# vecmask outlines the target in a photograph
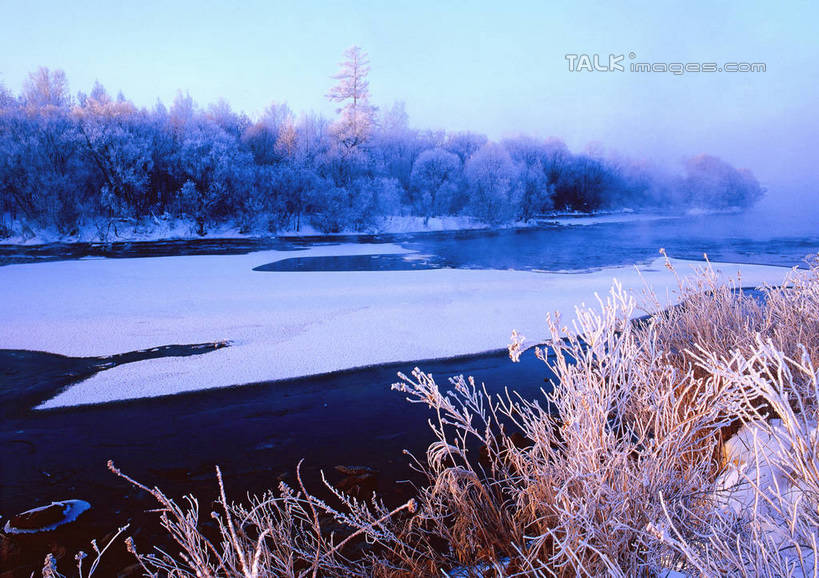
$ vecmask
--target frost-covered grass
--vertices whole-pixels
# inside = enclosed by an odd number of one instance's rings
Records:
[[[605,292],[615,276],[626,287],[639,291],[645,279],[657,287],[664,303],[673,303],[674,295],[665,292],[676,284],[674,278],[658,261],[638,270],[626,267],[572,274],[485,270],[450,270],[327,272],[253,272],[255,266],[290,257],[408,252],[395,244],[349,244],[333,246],[316,246],[304,252],[259,252],[246,255],[196,256],[129,259],[94,259],[7,266],[0,269],[0,348],[39,350],[74,356],[102,356],[170,344],[230,341],[232,346],[201,356],[147,360],[111,368],[73,387],[44,404],[44,408],[104,402],[295,377],[381,363],[455,356],[505,348],[512,327],[527,335],[539,335],[547,314],[557,311],[570,317],[577,302],[593,302],[595,292]],[[743,265],[743,282],[752,285],[781,280],[782,268]],[[727,277],[736,276],[738,266],[714,265]],[[681,270],[691,270],[691,262],[678,262]]]
[[[435,575],[644,576],[815,576],[819,501],[819,442],[816,425],[819,414],[819,264],[808,271],[791,272],[778,286],[765,289],[765,305],[707,267],[678,283],[681,306],[667,311],[652,292],[643,297],[652,317],[633,323],[638,300],[619,283],[593,306],[579,306],[567,327],[556,316],[548,319],[548,338],[539,354],[557,376],[553,392],[540,399],[523,399],[512,392],[493,398],[471,379],[455,378],[447,389],[419,369],[393,386],[412,402],[430,407],[436,416],[429,422],[437,440],[414,463],[427,479],[410,501],[391,510],[376,497],[366,503],[329,488],[337,498],[331,504],[308,493],[297,476],[298,488],[280,484],[279,489],[241,504],[228,501],[221,483],[214,530],[202,529],[199,503],[193,498],[180,505],[157,490],[138,485],[159,500],[163,524],[181,551],[151,551],[150,545],[126,541],[147,573],[174,576],[431,576]],[[522,340],[516,336],[509,350],[513,358],[521,352]]]

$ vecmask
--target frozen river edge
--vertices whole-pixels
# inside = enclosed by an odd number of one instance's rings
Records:
[[[444,269],[392,271],[257,272],[253,268],[295,256],[288,251],[263,251],[240,255],[217,255],[68,261],[6,266],[0,270],[0,349],[26,349],[75,356],[102,356],[172,344],[229,341],[231,346],[204,355],[151,359],[111,368],[73,386],[38,407],[44,409],[157,396],[243,384],[280,380],[400,361],[452,357],[505,348],[514,329],[536,341],[546,336],[546,314],[559,312],[565,324],[573,318],[575,306],[608,292],[614,278],[637,295],[649,284],[666,306],[675,303],[676,279],[660,259],[638,267],[615,267],[589,272],[548,272]],[[713,267],[724,277],[738,279],[745,286],[780,283],[789,269],[773,266],[714,263]],[[314,246],[297,254],[300,258],[372,254],[403,255],[411,252],[395,244]],[[675,267],[682,276],[703,263],[674,260]]]

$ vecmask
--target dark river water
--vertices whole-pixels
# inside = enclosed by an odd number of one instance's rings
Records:
[[[398,482],[411,476],[404,448],[421,454],[430,440],[427,409],[407,403],[401,394],[389,390],[399,370],[408,374],[416,364],[437,376],[440,385],[452,374],[474,375],[495,393],[510,385],[524,396],[539,396],[549,377],[546,366],[528,353],[520,364],[513,364],[503,352],[443,360],[409,362],[354,370],[329,375],[86,407],[34,412],[30,408],[68,385],[112,366],[153,356],[205,354],[221,344],[157,345],[158,349],[105,358],[69,358],[46,352],[0,351],[0,515],[0,527],[12,514],[56,500],[83,499],[93,506],[75,522],[45,534],[0,537],[0,576],[26,576],[42,567],[43,555],[50,550],[64,556],[63,568],[68,570],[73,552],[129,521],[138,544],[159,540],[156,516],[143,513],[154,505],[141,493],[105,470],[110,458],[124,471],[148,485],[158,485],[174,496],[192,490],[206,503],[216,495],[213,465],[220,464],[233,497],[274,487],[282,480],[292,482],[295,465],[303,457],[305,481],[318,488],[322,468],[333,482],[344,482],[335,465],[367,466],[377,471],[366,487],[395,502],[409,495],[410,486]],[[643,262],[656,258],[662,246],[675,258],[701,259],[706,252],[711,260],[796,266],[819,251],[819,226],[811,222],[786,226],[762,212],[739,215],[691,217],[589,225],[545,225],[529,229],[297,239],[238,239],[96,244],[57,244],[32,247],[0,246],[0,265],[86,258],[118,258],[196,254],[239,254],[269,249],[294,251],[291,258],[257,268],[261,276],[266,271],[415,269],[448,267],[541,270],[582,270]],[[302,257],[298,252],[311,245],[341,242],[397,243],[417,253],[407,256]],[[130,563],[120,543],[100,571],[105,577]]]

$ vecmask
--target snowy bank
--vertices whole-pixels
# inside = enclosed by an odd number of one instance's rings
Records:
[[[137,221],[130,220],[115,223],[110,227],[87,224],[72,235],[61,234],[54,228],[45,228],[34,231],[13,229],[10,237],[0,238],[0,244],[32,246],[55,243],[83,243],[217,239],[287,237],[296,237],[300,238],[413,233],[510,228],[525,228],[537,226],[534,222],[516,222],[493,227],[470,216],[446,216],[425,218],[417,216],[386,216],[378,218],[374,226],[362,231],[346,229],[336,233],[323,232],[308,223],[304,223],[299,229],[283,229],[273,232],[263,229],[244,230],[232,221],[209,227],[204,235],[199,235],[197,224],[192,220],[177,218],[148,218]]]
[[[272,233],[265,229],[243,230],[237,223],[229,222],[209,227],[204,235],[199,235],[196,223],[192,220],[160,217],[118,222],[109,227],[86,224],[74,235],[63,235],[54,228],[43,228],[36,231],[13,229],[10,237],[0,238],[0,244],[32,246],[55,243],[90,243],[212,239],[261,238],[279,237],[292,238],[331,237],[382,234],[402,234],[431,232],[512,229],[533,228],[545,224],[566,226],[627,223],[681,218],[687,215],[626,211],[606,213],[582,213],[547,216],[530,221],[520,221],[497,225],[491,225],[469,216],[443,216],[426,218],[418,216],[386,216],[378,218],[375,226],[363,231],[346,229],[336,233],[325,233],[306,222],[298,229],[282,229]],[[697,214],[722,214],[717,212]]]
[[[245,255],[193,256],[129,259],[99,259],[5,266],[0,271],[0,348],[40,350],[74,356],[101,356],[164,345],[230,340],[233,346],[200,356],[147,360],[112,368],[72,387],[40,407],[47,408],[121,400],[309,375],[374,364],[453,356],[506,348],[513,328],[534,339],[545,335],[545,314],[558,311],[568,323],[577,304],[594,301],[594,294],[607,292],[615,276],[626,288],[638,291],[644,287],[643,277],[667,303],[673,302],[674,277],[658,260],[639,271],[629,267],[573,274],[487,270],[439,270],[332,272],[256,272],[253,267],[294,256],[292,252],[265,251]],[[405,254],[409,252],[395,244],[315,246],[297,257],[366,254]],[[787,270],[779,267],[742,265],[742,284],[780,283]],[[714,264],[725,276],[735,276],[741,267],[736,265]],[[687,274],[694,263],[675,262],[680,274]]]

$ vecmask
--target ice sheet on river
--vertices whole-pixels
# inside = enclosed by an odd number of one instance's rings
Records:
[[[293,253],[267,251],[243,255],[84,260],[5,266],[0,271],[0,348],[40,350],[75,356],[106,355],[170,344],[230,340],[233,346],[195,357],[147,360],[110,369],[72,387],[40,406],[44,408],[96,403],[302,376],[373,364],[445,357],[506,348],[513,328],[531,339],[546,337],[545,315],[560,310],[564,321],[569,321],[578,302],[592,303],[595,292],[605,294],[616,276],[626,287],[639,291],[645,284],[633,266],[572,274],[515,271],[438,269],[434,270],[336,272],[254,272],[252,268],[280,259],[293,257]],[[730,277],[742,270],[742,285],[781,282],[787,270],[774,266],[716,264],[715,268]],[[298,257],[407,252],[396,244],[318,246],[299,253]],[[640,267],[643,278],[671,303],[675,277],[659,261]],[[678,272],[686,274],[694,263],[677,261]]]

